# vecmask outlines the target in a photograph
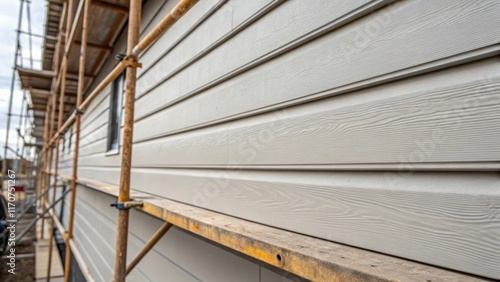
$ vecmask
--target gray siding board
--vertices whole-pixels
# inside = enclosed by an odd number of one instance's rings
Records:
[[[91,124],[91,122],[101,115],[102,115],[102,113],[109,109],[109,100],[110,95],[106,94],[100,102],[95,105],[93,105],[89,108],[91,111],[87,113],[86,113],[81,117],[86,117],[86,119],[82,119],[81,124],[82,122],[81,130],[85,129],[85,128]]]
[[[113,184],[118,185],[119,179],[119,171],[120,173],[119,167],[106,167],[86,166],[78,166],[78,175],[82,177],[97,179],[101,181]]]
[[[500,249],[495,239],[500,236],[500,224],[491,219],[499,217],[500,188],[497,174],[463,173],[414,173],[408,177],[405,173],[331,172],[291,172],[176,169],[132,169],[132,187],[153,194],[269,225],[335,241],[459,270],[487,274],[493,277],[498,275],[498,260]]]
[[[104,108],[91,119],[87,120],[82,123],[81,132],[81,138],[84,139],[88,133],[93,131],[96,128],[108,122],[109,116],[109,104],[106,104],[105,108]]]
[[[167,233],[157,244],[153,250],[173,262],[181,268],[189,271],[194,276],[201,281],[236,281],[247,282],[259,280],[259,266],[253,263],[226,251],[219,247],[210,244],[204,241],[199,239],[191,234],[175,228]],[[131,221],[135,223],[131,229],[139,238],[149,238],[156,229],[160,228],[161,221],[150,216],[135,211],[131,213]],[[213,271],[223,266],[224,271]],[[172,242],[183,242],[181,244]]]
[[[86,144],[85,147],[80,147],[80,150],[79,155],[83,156],[92,154],[97,153],[101,153],[106,152],[107,146],[107,136],[105,137],[97,140]]]
[[[100,124],[95,123],[93,130],[90,130],[90,129],[86,132],[85,136],[82,135],[80,143],[84,146],[98,141],[104,138],[107,138],[108,134],[108,120],[104,121],[104,116],[103,119],[99,122]],[[108,117],[107,113],[105,116]]]
[[[137,120],[175,101],[186,97],[195,90],[203,87],[245,66],[262,62],[261,58],[265,58],[290,43],[310,33],[315,33],[314,31],[328,23],[334,23],[348,13],[371,1],[312,1],[287,1],[266,15],[267,10],[255,9],[255,14],[265,14],[259,20],[242,30],[235,29],[231,30],[235,37],[226,36],[222,45],[194,62],[188,61],[191,65],[169,81],[163,83],[167,85],[174,84],[180,81],[190,81],[181,85],[182,89],[178,89],[163,85],[149,92],[137,100],[137,110],[134,114]],[[168,71],[170,61],[168,56],[162,58],[150,71],[154,73],[160,83],[172,75],[173,70]],[[234,3],[233,13],[244,13],[248,18],[252,17],[245,8]],[[160,99],[165,102],[161,105],[150,103],[150,100]],[[341,22],[352,20],[359,15],[356,13]],[[255,5],[254,1],[245,1],[245,5]],[[196,77],[191,76],[193,72],[197,74]],[[365,11],[361,9],[360,14]]]
[[[159,58],[164,56],[195,29],[200,23],[211,15],[220,5],[225,0],[208,0],[206,1],[201,1],[196,5],[174,25],[151,46],[150,46],[146,52],[142,54],[140,59],[144,66],[144,68],[138,69],[138,83],[137,86],[138,94],[141,90],[149,88],[145,85],[139,83],[140,80],[147,80],[151,83],[156,81],[159,78],[156,71],[150,71],[156,64]],[[159,15],[166,15],[175,6],[178,1],[167,1]],[[154,22],[162,18],[159,16]]]
[[[155,137],[163,136],[200,123],[206,123],[226,117],[264,108],[332,89],[385,74],[493,44],[500,40],[500,35],[490,28],[490,32],[478,32],[465,39],[459,35],[465,30],[488,30],[488,24],[494,25],[500,19],[496,16],[500,11],[500,3],[491,4],[486,2],[448,3],[444,1],[420,1],[415,4],[410,0],[402,3],[399,12],[393,16],[387,28],[382,29],[379,35],[371,40],[366,50],[359,50],[348,59],[342,51],[343,44],[352,44],[358,40],[357,25],[348,25],[327,35],[289,52],[266,64],[260,65],[231,80],[218,85],[187,101],[138,121],[134,136],[134,141],[142,141]],[[178,75],[164,83],[158,91],[172,95],[182,96],[190,90],[180,89],[191,87],[212,73],[210,65],[199,65],[191,72],[186,72],[186,77]],[[445,13],[451,7],[462,12],[468,9],[470,14],[477,15],[475,20],[467,13],[459,14],[451,20],[453,24],[448,27],[449,22],[434,16],[439,13]],[[367,25],[378,19],[377,14],[371,14],[359,20],[361,26]],[[163,97],[164,104],[169,104],[173,97]],[[197,123],[191,122],[189,115],[198,118]],[[394,50],[399,53],[390,54],[387,50]],[[226,106],[220,107],[222,100]],[[141,108],[139,99],[137,109]],[[427,50],[424,54],[420,50]],[[197,115],[192,115],[193,110]]]
[[[300,165],[323,164],[354,164],[370,164],[393,163],[396,169],[402,160],[413,163],[497,161],[500,157],[500,148],[497,143],[500,138],[499,110],[500,102],[500,72],[497,58],[483,61],[412,78],[395,83],[352,92],[348,95],[338,96],[258,116],[140,143],[134,145],[133,165],[137,167],[166,167],[178,165],[192,166],[207,165]],[[172,123],[189,122],[189,119],[202,119],[195,115],[180,118],[178,114]],[[152,127],[138,127],[136,133],[157,130],[158,126]],[[197,104],[207,107],[217,104],[208,102]],[[420,153],[422,145],[429,148]],[[163,124],[170,123],[167,119]]]
[[[261,267],[260,280],[260,282],[293,282],[298,281],[296,282],[305,281],[296,277],[290,278],[281,275],[277,273],[267,269],[263,267]]]
[[[87,108],[84,115],[82,115],[81,121],[83,125],[87,120],[92,120],[95,116],[95,114],[98,114],[104,110],[104,108],[110,107],[109,106],[109,96],[112,90],[112,84],[109,84],[109,85],[105,87],[103,91],[101,91],[98,95],[90,104]]]
[[[95,246],[96,242],[101,240],[97,237],[88,238],[91,233],[87,230],[82,230],[81,226],[75,223],[74,230],[74,241],[78,249],[83,256],[85,260],[86,265],[88,266],[92,276],[99,281],[110,281],[113,276],[113,266],[108,265],[108,261],[103,258],[105,251]]]
[[[140,57],[145,69],[139,69],[134,134],[132,188],[152,194],[309,235],[492,278],[500,278],[500,248],[495,240],[500,237],[499,212],[500,189],[498,180],[500,127],[498,122],[500,99],[500,75],[498,58],[487,58],[500,54],[500,35],[494,27],[499,26],[500,2],[491,0],[481,1],[398,1],[392,6],[389,1],[271,1],[208,1],[201,1]],[[137,270],[137,281],[155,281],[171,278],[175,281],[277,281],[283,277],[222,249],[174,228],[160,242]],[[118,185],[120,155],[106,156],[107,126],[110,86],[90,106],[84,117],[78,175]],[[91,237],[78,239],[88,260],[104,249],[107,257],[112,257],[116,212],[108,207],[112,198],[84,188],[77,195],[86,201],[79,209],[79,233],[86,228],[95,228]],[[132,211],[130,248],[135,252],[159,226],[160,221]],[[147,1],[142,35],[179,1]],[[73,155],[65,153],[60,160],[60,171],[70,171]],[[94,84],[98,83],[117,63],[110,57]],[[92,270],[107,279],[111,271],[95,265]],[[125,43],[123,36],[115,45],[114,54],[124,51]],[[163,270],[153,274],[155,267]]]
[[[90,155],[89,155],[79,158],[79,165],[86,166],[90,166],[94,165],[96,166],[100,166],[119,167],[121,163],[121,155],[119,155],[119,154],[106,156],[105,153],[98,153]]]
[[[499,201],[497,176],[480,174],[457,175],[453,174],[417,174],[409,178],[403,176],[373,173],[342,174],[312,173],[295,180],[291,176],[299,173],[289,173],[285,176],[276,176],[275,179],[289,179],[288,183],[250,180],[227,180],[227,186],[217,187],[217,171],[196,181],[177,176],[178,172],[168,178],[161,174],[157,179],[153,174],[134,170],[132,186],[137,189],[147,187],[147,192],[206,207],[245,218],[257,218],[267,224],[301,232],[305,230],[323,230],[320,235],[335,241],[346,241],[372,249],[376,248],[391,249],[400,256],[409,257],[407,241],[412,240],[413,257],[419,256],[429,262],[429,252],[436,255],[431,263],[463,270],[493,274],[496,268],[499,251],[494,239],[499,236],[497,225],[489,223],[485,226],[480,218],[498,218],[494,203]],[[387,227],[391,230],[399,230],[389,237],[385,232],[376,232]],[[211,184],[216,190],[203,190],[205,183]],[[364,179],[358,183],[352,183],[352,179]],[[262,217],[261,214],[272,214],[274,217]],[[338,219],[332,220],[333,214],[338,214]],[[116,180],[117,172],[109,177]],[[241,178],[255,179],[244,174]],[[345,179],[337,183],[332,182],[340,178]],[[321,182],[313,185],[310,180]],[[344,230],[345,234],[338,234],[339,230]],[[254,175],[266,175],[263,173],[254,173]],[[483,234],[489,234],[487,241]],[[110,175],[108,170],[103,175]]]
[[[174,227],[157,244],[143,259],[137,266],[135,272],[137,281],[259,281],[259,266],[247,260],[198,238],[192,234],[181,231]],[[91,270],[93,276],[100,281],[109,281],[112,277],[114,257],[116,210],[108,206],[115,198],[79,185],[78,192],[77,210],[75,221],[75,241],[79,249],[83,253],[87,263]],[[129,245],[128,259],[132,259],[140,249],[163,222],[139,211],[132,211],[130,216]]]

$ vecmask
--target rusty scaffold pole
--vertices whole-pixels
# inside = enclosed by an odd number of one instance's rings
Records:
[[[66,245],[65,256],[64,279],[65,282],[69,282],[71,263],[71,255],[72,255],[70,242],[73,236],[74,216],[76,199],[77,177],[78,168],[79,146],[80,137],[81,117],[82,112],[78,110],[82,102],[85,83],[85,74],[86,52],[88,36],[89,20],[89,16],[91,0],[82,0],[85,1],[84,6],[82,32],[82,37],[80,47],[79,67],[78,80],[77,99],[75,115],[75,142],[73,158],[72,175],[70,190],[71,190],[71,194],[69,212],[69,219],[67,231],[65,238]]]
[[[59,25],[59,29],[58,39],[55,50],[52,68],[56,74],[52,80],[51,92],[52,101],[48,100],[47,105],[45,125],[43,153],[44,165],[44,175],[42,185],[43,189],[49,189],[50,181],[50,170],[52,162],[52,158],[53,150],[50,149],[51,144],[49,141],[53,134],[53,121],[55,113],[55,103],[54,101],[57,97],[57,78],[60,71],[60,67],[59,62],[63,39],[64,25],[66,22],[66,16],[68,12],[68,6],[66,2],[63,3],[63,8]],[[43,218],[41,224],[41,239],[43,239],[44,235],[45,218]],[[42,198],[41,205],[42,203],[42,210],[48,200],[48,193]]]
[[[63,59],[61,67],[61,74],[60,87],[59,104],[57,129],[59,130],[62,126],[64,115],[65,98],[66,86],[67,62],[69,54],[69,47],[72,43],[69,39],[73,21],[73,17],[72,13],[74,0],[68,0],[65,38],[66,40],[65,49],[63,55]],[[55,201],[57,192],[57,182],[59,162],[59,148],[61,137],[59,134],[55,143],[54,175],[53,176],[52,203]],[[54,218],[50,216],[50,235],[48,252],[49,252],[47,271],[47,280],[50,282],[52,258],[52,252],[54,237],[55,225]],[[55,113],[55,107],[57,99],[55,97],[53,104],[54,108],[52,113]],[[52,207],[52,213],[55,213]]]
[[[125,59],[129,63],[126,69],[126,83],[125,100],[123,149],[121,162],[120,185],[120,194],[118,198],[118,203],[127,203],[130,199],[130,182],[132,149],[132,143],[134,119],[135,89],[137,76],[138,56],[133,54],[133,48],[139,43],[140,23],[141,19],[142,1],[138,0],[130,0],[128,31],[127,50],[127,55]],[[126,277],[127,242],[128,234],[129,208],[118,208],[118,215],[116,239],[116,250],[114,276],[114,282],[124,282]]]

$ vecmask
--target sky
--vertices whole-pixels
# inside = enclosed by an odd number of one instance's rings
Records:
[[[14,65],[14,57],[16,42],[16,32],[19,15],[19,9],[21,0],[2,0],[0,3],[0,102],[0,155],[3,159],[4,153],[4,146],[6,137],[7,117],[12,75],[12,69]],[[33,33],[43,35],[44,33],[46,2],[45,0],[31,0],[30,8],[31,28]],[[43,39],[34,37],[32,39],[33,66],[34,69],[40,69],[40,63],[42,51]],[[13,114],[19,114],[21,110],[23,92],[20,88],[19,80],[16,73],[16,79],[12,110]],[[21,34],[20,41],[23,59],[23,67],[30,67],[29,37]],[[11,128],[9,135],[9,143],[10,147],[16,147],[17,139],[17,134],[16,130],[19,126],[19,119],[16,115],[11,118]],[[27,2],[24,3],[21,31],[28,31]],[[14,155],[11,151],[7,157],[13,157]]]

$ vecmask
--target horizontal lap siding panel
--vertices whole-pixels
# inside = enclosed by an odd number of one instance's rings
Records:
[[[66,195],[64,199],[64,209],[63,216],[61,220],[61,224],[65,227],[65,230],[67,230],[69,221],[70,203],[71,193],[70,193]],[[69,189],[70,189],[69,185],[68,188]]]
[[[67,165],[69,166],[59,168],[59,173],[62,174],[70,174],[71,176],[72,172],[72,167],[71,165]]]
[[[80,196],[77,203],[77,210],[75,214],[75,223],[77,227],[75,230],[75,241],[79,243],[78,247],[82,246],[89,255],[87,264],[94,266],[93,277],[105,277],[100,281],[112,281],[115,254],[116,220],[112,220],[105,215],[111,214],[112,215],[116,214],[116,210],[109,207],[109,205],[114,199],[108,196],[97,199],[92,197],[92,204],[88,203],[89,199],[84,199],[88,188],[83,187],[79,187],[79,192],[85,195]],[[129,250],[135,250],[144,245],[144,242],[137,242],[137,239],[129,236]],[[140,271],[136,271],[130,279],[140,279],[138,281],[145,281],[146,276]],[[169,271],[174,272],[172,268]]]
[[[300,47],[207,90],[188,100],[136,122],[133,141],[141,141],[165,135],[199,125],[206,125],[225,118],[250,112],[320,93],[331,91],[350,84],[431,62],[494,44],[500,41],[500,34],[492,27],[500,25],[500,2],[496,1],[471,2],[467,1],[442,1],[404,1],[380,30],[377,36],[369,39],[367,43],[348,56],[344,53],[346,45],[354,49],[359,39],[359,29],[382,20],[378,13],[371,14]],[[206,71],[200,71],[202,66],[194,64],[192,69],[186,69],[184,78],[179,74],[157,88],[159,92],[175,95],[187,92],[178,87],[190,87],[206,73],[210,73],[211,64]],[[169,103],[169,97],[155,100],[160,100]]]
[[[83,166],[89,166],[94,165],[99,166],[103,166],[120,167],[121,161],[121,155],[118,154],[114,155],[106,155],[106,153],[96,153],[98,154],[94,154],[80,157],[78,163]]]
[[[86,136],[82,136],[80,142],[81,147],[85,148],[86,147],[96,143],[104,139],[106,140],[108,135],[108,121],[104,122],[93,130],[94,131],[89,131],[87,135]]]
[[[105,151],[105,146],[102,150],[102,143],[97,143],[100,140],[107,136],[107,126],[109,111],[108,112],[109,104],[109,93],[101,93],[94,101],[82,117],[82,125],[80,133],[80,147],[79,156],[86,156],[84,155]],[[61,141],[59,148],[59,171],[63,173],[71,173],[73,158],[76,134],[74,134],[74,126],[72,126],[65,135],[64,142]],[[69,140],[71,137],[71,151],[69,151]],[[92,146],[95,142],[97,146]],[[64,153],[62,148],[64,145]]]
[[[66,151],[64,152],[60,152],[59,155],[59,163],[61,166],[61,163],[69,162],[73,160],[73,153],[71,152]]]
[[[169,49],[169,45],[165,46],[163,50],[159,54],[164,54],[166,49],[167,52],[159,61],[153,64],[149,64],[150,68],[145,72],[144,76],[140,76],[137,85],[137,92],[136,96],[139,97],[149,89],[167,74],[171,73],[195,57],[219,39],[230,32],[233,27],[233,11],[237,10],[253,8],[254,11],[272,0],[246,1],[241,1],[237,2],[229,1],[223,5],[219,4],[225,2],[218,0],[216,1],[208,1],[199,7],[196,6],[192,9],[196,9],[193,14],[189,13],[185,16],[194,18],[196,17],[200,19],[207,18],[185,37],[180,37],[181,41],[177,45],[172,45],[173,49]],[[185,26],[180,23],[177,24],[184,30],[189,31],[190,25]],[[169,31],[164,35],[170,37],[177,34],[168,36]],[[200,10],[205,10],[200,16]],[[174,39],[170,44],[176,43]],[[158,53],[153,54],[158,55]]]
[[[99,128],[108,123],[109,117],[109,109],[106,109],[100,113],[93,119],[88,121],[81,130],[80,135],[81,140],[83,140],[86,138],[98,128]]]
[[[160,74],[162,69],[161,64],[158,60],[169,53],[176,46],[184,41],[186,37],[190,35],[204,20],[208,18],[226,1],[222,0],[208,0],[198,2],[187,14],[178,20],[175,24],[141,55],[140,60],[143,64],[143,68],[138,69],[138,78],[136,97],[142,96],[142,92],[150,87],[149,83],[155,83],[161,78]],[[178,1],[168,1],[161,10],[151,24],[153,24],[160,20],[163,16],[169,13]],[[201,46],[189,46],[189,48],[198,48]],[[261,0],[254,2],[261,2]]]
[[[500,185],[497,173],[426,173],[390,172],[384,173],[356,172],[306,172],[223,170],[170,169],[132,169],[131,188],[175,200],[292,231],[440,266],[495,278],[500,278],[500,246],[497,239],[500,235]]]
[[[77,201],[75,207],[75,230],[74,239],[78,249],[84,254],[84,258],[87,264],[91,269],[93,277],[102,281],[108,281],[112,280],[114,255],[115,237],[114,229],[115,223],[103,214],[114,212],[109,207],[109,202],[112,201],[111,197],[98,197],[99,195],[88,193],[86,187],[77,186]]]
[[[151,281],[259,281],[259,266],[198,238],[190,233],[186,233],[174,227],[169,231],[141,261],[136,267],[136,271]],[[80,238],[78,242],[87,248],[89,253],[99,250],[99,254],[94,253],[95,264],[112,264],[114,260],[114,253],[116,218],[116,210],[109,207],[109,203],[113,202],[114,198],[84,187],[79,187],[76,222],[80,230],[89,230],[84,234],[75,234]],[[140,212],[133,210],[130,215],[128,257],[129,262],[161,225],[162,221]],[[99,275],[105,277],[104,281],[110,281],[107,279],[108,267]]]
[[[152,249],[173,261],[181,268],[186,269],[201,281],[258,281],[258,266],[254,263],[228,252],[220,247],[210,244],[187,232],[174,228],[165,235]],[[141,238],[150,238],[143,232],[152,228],[147,226],[155,226],[152,230],[155,230],[159,228],[162,221],[142,213],[133,211],[131,214],[131,221],[135,222],[133,231]]]
[[[102,219],[91,214],[86,214],[83,216],[79,210],[82,210],[82,202],[80,201],[79,206],[75,212],[75,231],[74,238],[76,245],[79,250],[84,250],[87,256],[84,256],[86,263],[91,269],[92,276],[101,281],[108,281],[112,280],[113,274],[113,269],[114,253],[112,248],[107,241],[115,238],[115,236],[109,237],[108,238],[102,237],[106,234],[105,230],[98,229],[98,225],[107,229],[107,225],[102,223]],[[92,224],[88,224],[88,220],[91,220]]]
[[[499,97],[500,72],[498,57],[409,78],[412,74],[429,72],[478,59],[478,54],[496,55],[500,34],[493,28],[500,25],[498,1],[417,1],[403,1],[381,8],[390,1],[321,1],[314,5],[301,1],[286,1],[211,51],[191,62],[189,57],[198,55],[208,46],[232,30],[246,18],[259,13],[272,1],[229,2],[219,7],[219,1],[202,1],[151,47],[141,59],[146,68],[156,62],[151,70],[141,72],[138,87],[134,134],[132,188],[284,229],[449,268],[500,279],[500,248],[495,240],[500,236],[500,187],[496,173],[414,172],[410,167],[415,163],[463,163],[498,162],[500,156]],[[82,146],[89,149],[79,166],[78,175],[116,184],[119,180],[119,156],[103,156],[108,127],[103,124],[82,140]],[[291,164],[303,169],[309,165],[356,164],[396,164],[400,172],[269,171],[268,167]],[[202,19],[212,10],[205,23],[221,26],[221,30],[185,35],[196,25],[204,31]],[[159,245],[154,250],[162,256],[175,248],[182,252],[183,244]],[[175,55],[178,47],[192,44],[184,57]],[[246,170],[231,170],[232,165],[262,166]],[[222,170],[202,169],[204,165],[226,167]],[[381,9],[366,16],[371,4]],[[188,270],[197,278],[207,271]],[[142,229],[133,229],[143,241]],[[149,89],[166,77],[165,82],[153,89]],[[401,171],[401,167],[407,164],[411,170]],[[184,66],[175,76],[168,76]],[[271,111],[285,105],[285,110]]]
[[[143,5],[141,13],[140,36],[141,40],[147,34],[162,20],[164,16],[166,16],[179,1],[180,0],[175,0],[173,1],[150,1],[147,5]]]
[[[258,265],[198,238],[190,233],[182,231],[174,227],[158,242],[150,252],[151,253],[173,262],[180,268],[188,272],[199,281],[238,281],[245,282],[260,281],[258,276],[259,270]],[[163,222],[141,212],[132,211],[130,218],[131,225],[129,230],[139,238],[146,240],[159,228]],[[150,277],[152,281],[161,281],[163,276],[169,277],[167,273],[161,273],[154,262],[142,261],[138,266],[143,272],[152,274]]]
[[[132,162],[134,167],[155,167],[211,165],[298,165],[355,164],[410,163],[477,162],[486,161],[498,162],[500,158],[500,87],[500,62],[496,57],[388,84],[361,90],[249,118],[140,143],[134,145]]]
[[[114,198],[92,191],[87,188],[81,186],[80,190],[83,195],[79,197],[78,207],[76,215],[77,226],[81,226],[80,231],[75,234],[75,238],[78,238],[82,246],[89,246],[85,248],[91,253],[88,259],[94,261],[90,263],[101,267],[95,271],[99,271],[98,277],[106,277],[101,281],[108,281],[112,280],[115,253],[116,219],[116,210],[109,207]],[[173,276],[171,281],[176,281],[177,278],[184,278],[179,281],[193,281],[185,279],[186,274],[172,263],[156,255],[156,266],[161,265],[160,269],[164,269],[163,275],[166,275],[168,269],[168,276]],[[129,260],[133,257],[145,243],[148,237],[141,241],[130,231],[129,240]],[[151,281],[160,281],[157,279],[151,279],[150,275],[139,269],[135,273],[136,279],[143,277]],[[156,230],[151,229],[152,233]],[[92,204],[87,201],[91,200]],[[93,194],[97,194],[98,198]]]
[[[79,155],[82,156],[89,155],[97,153],[101,153],[106,152],[107,146],[107,139],[105,136],[104,138],[97,140],[93,142],[89,139],[87,144],[84,146],[80,147],[79,151]]]
[[[92,121],[96,116],[101,114],[105,109],[109,108],[110,100],[110,96],[112,88],[112,84],[109,84],[104,90],[100,92],[97,96],[89,105],[82,116],[81,121],[81,126],[83,129],[88,122],[88,121]]]
[[[234,34],[234,37],[226,37],[222,45],[195,61],[183,60],[191,63],[177,75],[171,78],[172,82],[166,82],[137,100],[136,118],[140,118],[147,114],[160,108],[165,105],[150,102],[158,99],[168,103],[185,96],[191,92],[245,65],[250,64],[275,51],[293,41],[319,28],[328,23],[335,22],[353,10],[361,9],[343,21],[352,20],[365,10],[361,8],[365,4],[380,1],[287,1],[271,11],[264,9],[265,4],[275,3],[271,1],[260,2],[254,1],[227,2],[220,10],[193,32],[193,36],[189,37],[171,52],[200,53],[203,49],[190,46],[187,52],[180,48],[181,44],[187,45],[196,40],[195,34],[203,34],[205,29],[226,30],[227,22],[231,20],[226,16],[227,10],[232,11],[234,19],[242,19],[237,23],[233,23],[233,27],[252,16],[263,15],[257,21],[240,31],[234,28],[226,31],[223,35]],[[148,71],[150,79],[145,86],[139,89],[151,89],[151,83],[157,83],[169,78],[180,65],[170,63],[177,58],[172,58],[171,53],[167,55]],[[221,37],[214,33],[210,41],[214,42]],[[144,91],[140,91],[138,96],[142,96]],[[219,22],[216,29],[212,27]],[[222,21],[226,17],[226,23]],[[141,85],[141,79],[137,82]],[[181,81],[185,83],[177,85]]]
[[[294,282],[307,281],[304,279],[300,279],[302,278],[295,277],[292,275],[281,275],[265,268],[261,266],[260,278],[260,282]],[[287,277],[290,276],[290,278]]]
[[[94,179],[104,182],[110,183],[118,186],[120,174],[120,167],[106,167],[84,166],[78,166],[78,176]]]

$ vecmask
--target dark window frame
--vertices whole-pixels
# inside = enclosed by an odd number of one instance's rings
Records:
[[[109,110],[108,134],[107,145],[107,152],[112,153],[118,153],[119,151],[120,135],[122,118],[123,98],[124,93],[125,89],[125,71],[113,81],[112,86],[112,90],[110,95]]]
[[[70,133],[68,143],[68,154],[71,154],[72,146],[73,131],[70,131]]]

